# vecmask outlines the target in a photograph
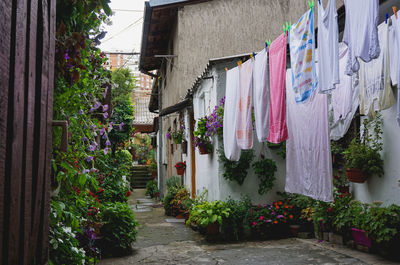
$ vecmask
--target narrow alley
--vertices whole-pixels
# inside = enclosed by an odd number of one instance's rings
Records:
[[[206,241],[205,237],[185,226],[182,219],[177,219],[164,215],[164,209],[150,199],[146,197],[144,188],[133,191],[129,199],[130,206],[135,212],[135,216],[140,224],[137,240],[134,245],[132,254],[125,257],[104,259],[100,260],[100,265],[145,264],[260,264],[351,264],[395,264],[373,255],[322,242],[318,243],[316,239],[302,239],[292,238],[279,240],[230,243],[211,243]]]

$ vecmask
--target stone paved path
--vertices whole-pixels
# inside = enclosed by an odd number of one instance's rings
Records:
[[[241,264],[291,264],[295,265],[306,264],[350,264],[354,265],[363,264],[393,264],[375,256],[341,247],[328,244],[320,244],[313,240],[286,239],[280,240],[257,242],[245,242],[229,244],[212,244],[205,241],[204,237],[188,228],[183,223],[167,222],[168,217],[164,216],[164,208],[153,208],[154,202],[144,197],[144,190],[135,190],[129,201],[131,208],[135,210],[135,215],[141,224],[132,255],[118,258],[103,259],[99,265],[146,264],[224,264],[230,265]]]

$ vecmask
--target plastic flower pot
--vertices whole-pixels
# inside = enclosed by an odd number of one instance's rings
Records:
[[[371,239],[369,239],[366,235],[365,231],[355,228],[351,228],[352,236],[355,243],[361,245],[365,246],[369,248],[371,248],[372,244]]]
[[[292,236],[297,237],[298,233],[300,229],[300,225],[290,225],[290,231],[292,235]]]
[[[184,173],[185,169],[183,168],[176,168],[177,172],[177,175],[184,175]]]
[[[219,225],[216,221],[216,223],[209,224],[207,227],[207,235],[214,235],[219,233]]]
[[[347,170],[346,168],[346,173],[347,177],[350,182],[359,183],[363,183],[365,182],[367,178],[363,172],[359,169],[349,168]]]
[[[199,151],[201,155],[208,154],[209,154],[209,153],[205,146],[199,146]]]

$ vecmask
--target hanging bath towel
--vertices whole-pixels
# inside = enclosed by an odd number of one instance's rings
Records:
[[[346,68],[346,74],[351,75],[359,70],[360,65],[359,64],[358,58],[362,59],[364,62],[368,62],[378,57],[380,53],[380,47],[378,37],[378,29],[377,29],[379,17],[379,0],[345,0],[345,13],[346,17],[343,41],[349,46],[349,57]]]
[[[269,79],[268,58],[268,54],[264,48],[255,57],[253,73],[253,86],[254,92],[253,96],[254,108],[255,124],[258,140],[260,143],[266,141],[268,137],[269,131],[269,114],[270,102]]]
[[[393,25],[389,27],[389,51],[390,71],[390,76],[393,87],[394,86],[398,84],[397,75],[398,70],[399,54],[399,48],[398,48],[396,39],[395,32]]]
[[[297,103],[305,103],[314,91],[317,85],[314,50],[315,50],[314,29],[314,14],[311,9],[303,15],[296,24],[292,25],[289,34],[290,56],[293,74],[292,79],[292,87],[294,91],[294,98]],[[288,101],[293,100],[293,98],[288,98]]]
[[[393,15],[391,16],[392,24],[395,31],[395,35],[397,47],[400,47],[400,12],[397,12],[397,19],[395,15]],[[397,97],[397,118],[398,124],[400,127],[400,85],[398,84],[397,83],[398,88]],[[398,60],[397,71],[396,76],[397,74],[397,81],[400,82],[400,60]]]
[[[332,91],[336,87],[335,85],[339,83],[339,63],[338,40],[338,27],[336,7],[336,0],[329,0],[328,4],[325,11],[323,7],[323,1],[320,0],[318,6],[318,77],[318,85],[320,93],[326,93]]]
[[[236,112],[237,104],[238,100],[237,95],[239,84],[239,69],[240,68],[236,67],[226,72],[226,84],[224,113],[223,124],[223,134],[224,152],[227,159],[234,161],[238,161],[240,158],[240,153],[241,151],[237,144],[236,139]]]
[[[287,39],[286,34],[281,34],[276,40],[272,42],[269,48],[269,57],[270,79],[270,99],[269,122],[269,130],[268,141],[272,143],[279,143],[285,141],[288,136],[286,121],[285,87],[286,56],[286,49]]]
[[[298,104],[293,100],[288,100],[287,105],[288,112],[287,119],[289,137],[286,144],[286,180],[285,191],[309,196],[315,199],[325,201],[333,201],[333,195],[332,170],[329,132],[328,115],[327,94],[323,94],[314,92],[310,96],[308,101],[302,104]],[[294,90],[292,89],[290,80],[293,76],[289,68],[286,75],[287,83],[287,87],[286,92],[288,98],[294,98]]]
[[[384,22],[378,26],[378,33],[381,52],[378,58],[367,63],[361,61],[359,73],[360,79],[360,114],[365,115],[374,116],[376,111],[377,111],[389,108],[394,105],[395,101],[390,82],[389,67],[388,38],[389,31],[387,26],[389,25]]]
[[[239,77],[238,104],[237,108],[236,125],[236,137],[238,146],[242,149],[251,149],[253,145],[253,137],[252,114],[252,86],[253,64],[253,58],[243,63],[239,68],[240,73]]]

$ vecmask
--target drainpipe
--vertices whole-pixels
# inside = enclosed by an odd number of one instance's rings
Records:
[[[159,150],[158,154],[159,168],[158,174],[159,178],[159,185],[160,197],[161,199],[164,195],[163,188],[163,165],[162,160],[163,150],[162,146],[163,142],[163,136],[162,131],[163,133],[162,121],[162,117],[159,117],[158,121],[159,123],[159,135],[160,133],[159,140]],[[162,107],[162,89],[160,89],[160,85],[158,85],[158,101],[159,111],[161,111]],[[157,79],[157,82],[159,82],[159,79]]]

